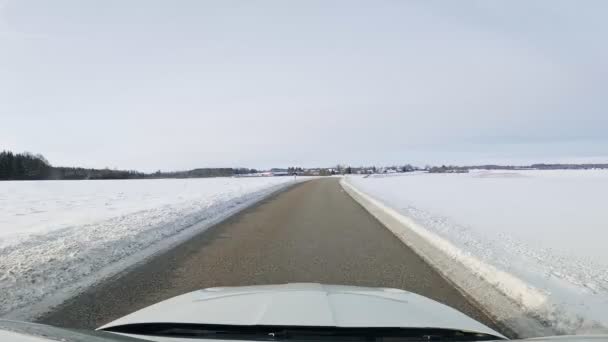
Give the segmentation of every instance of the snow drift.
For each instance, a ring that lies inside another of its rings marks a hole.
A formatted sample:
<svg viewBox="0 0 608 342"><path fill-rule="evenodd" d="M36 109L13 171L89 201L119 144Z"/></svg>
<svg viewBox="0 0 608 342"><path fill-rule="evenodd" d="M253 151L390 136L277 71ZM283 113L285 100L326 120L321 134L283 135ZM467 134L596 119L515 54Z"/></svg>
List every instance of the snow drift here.
<svg viewBox="0 0 608 342"><path fill-rule="evenodd" d="M0 182L0 294L0 316L16 319L31 319L96 282L202 231L211 225L294 182L292 177L262 178L223 178L199 179L78 181Z"/></svg>
<svg viewBox="0 0 608 342"><path fill-rule="evenodd" d="M444 257L450 260L450 265L440 264L439 270L494 314L503 307L498 296L488 296L480 282L471 281L454 270L460 267L471 278L481 280L506 298L529 317L533 317L539 324L534 327L524 327L518 322L510 322L514 329L525 330L524 335L541 335L547 332L533 329L548 329L556 333L580 333L606 329L608 324L608 250L604 247L608 237L605 228L608 216L603 199L608 190L608 172L598 170L576 171L542 171L528 170L515 172L474 171L468 174L440 174L414 173L395 176L349 177L345 184L376 201L377 206L385 206L384 211L391 211L406 226L441 253L426 255L430 263L442 262ZM407 242L408 237L400 237Z"/></svg>

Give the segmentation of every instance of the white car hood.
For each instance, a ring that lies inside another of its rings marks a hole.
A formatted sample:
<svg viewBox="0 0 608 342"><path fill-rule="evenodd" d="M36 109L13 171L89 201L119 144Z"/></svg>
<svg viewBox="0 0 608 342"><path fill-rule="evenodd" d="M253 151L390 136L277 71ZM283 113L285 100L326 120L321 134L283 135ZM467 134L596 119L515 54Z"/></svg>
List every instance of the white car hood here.
<svg viewBox="0 0 608 342"><path fill-rule="evenodd" d="M211 288L192 292L172 298L140 310L116 320L100 328L105 329L122 325L142 323L179 323L237 325L269 325L292 326L341 327L380 327L435 328L452 329L484 333L503 337L499 333L456 310L427 298L416 294L397 289L328 285L305 283L261 286Z"/></svg>

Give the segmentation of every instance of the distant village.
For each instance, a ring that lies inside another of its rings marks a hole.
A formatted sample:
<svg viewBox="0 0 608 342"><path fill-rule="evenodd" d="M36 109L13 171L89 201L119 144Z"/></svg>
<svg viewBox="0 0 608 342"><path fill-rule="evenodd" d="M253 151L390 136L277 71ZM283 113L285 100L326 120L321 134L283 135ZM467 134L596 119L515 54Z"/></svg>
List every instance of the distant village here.
<svg viewBox="0 0 608 342"><path fill-rule="evenodd" d="M379 167L373 166L357 167L353 167L345 165L338 165L334 167L324 168L304 168L300 167L278 168L273 168L269 170L257 172L256 175L261 176L286 176L291 175L314 176L325 176L351 174L359 174L363 175L376 174L390 174L420 171L431 173L467 173L471 170L559 170L568 169L572 170L577 169L608 169L608 163L586 164L548 164L541 163L524 166L502 165L494 165L490 164L484 165L460 166L448 165L419 167L408 164L400 166L385 166Z"/></svg>
<svg viewBox="0 0 608 342"><path fill-rule="evenodd" d="M349 174L366 174L387 173L410 172L422 169L409 165L403 166L379 167L372 166L370 167L353 167L344 165L338 165L334 167L320 168L319 167L313 168L292 167L286 168L273 168L267 171L259 172L259 175L266 176L282 176L291 175L314 176L325 176Z"/></svg>

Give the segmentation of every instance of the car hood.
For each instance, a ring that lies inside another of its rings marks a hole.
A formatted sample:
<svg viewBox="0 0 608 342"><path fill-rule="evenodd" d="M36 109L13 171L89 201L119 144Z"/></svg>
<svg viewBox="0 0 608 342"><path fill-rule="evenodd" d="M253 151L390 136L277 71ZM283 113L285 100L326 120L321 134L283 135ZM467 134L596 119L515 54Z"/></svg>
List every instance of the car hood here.
<svg viewBox="0 0 608 342"><path fill-rule="evenodd" d="M192 292L163 301L118 319L98 329L105 329L125 325L143 323L181 323L254 326L252 325L277 326L354 327L383 327L451 329L483 333L501 337L501 334L456 310L425 297L402 290L386 288L373 288L305 283L240 287L211 288Z"/></svg>

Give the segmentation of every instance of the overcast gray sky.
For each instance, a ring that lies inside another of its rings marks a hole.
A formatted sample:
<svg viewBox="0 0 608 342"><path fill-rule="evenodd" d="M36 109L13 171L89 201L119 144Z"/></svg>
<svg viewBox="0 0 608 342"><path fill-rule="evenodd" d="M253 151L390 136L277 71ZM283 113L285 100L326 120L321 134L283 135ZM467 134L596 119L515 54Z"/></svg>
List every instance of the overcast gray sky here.
<svg viewBox="0 0 608 342"><path fill-rule="evenodd" d="M414 164L608 160L608 1L223 1L60 1L0 0L0 149L42 153L55 165L165 170L212 166L330 166L336 163L367 164L410 163Z"/></svg>

